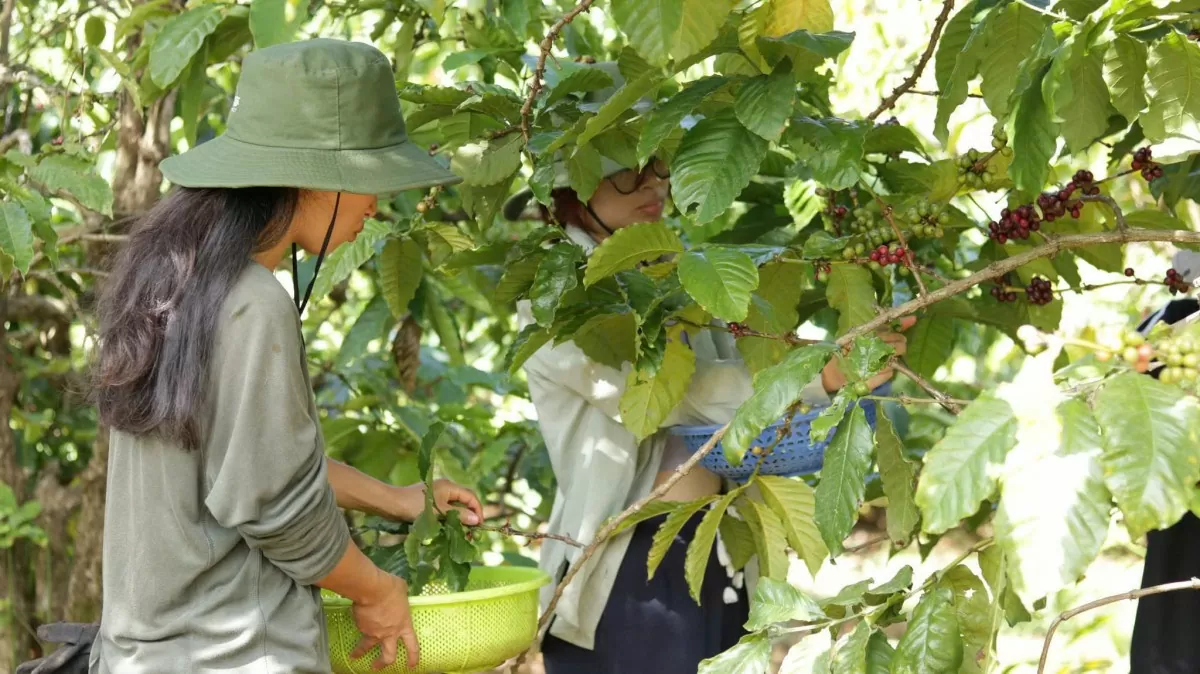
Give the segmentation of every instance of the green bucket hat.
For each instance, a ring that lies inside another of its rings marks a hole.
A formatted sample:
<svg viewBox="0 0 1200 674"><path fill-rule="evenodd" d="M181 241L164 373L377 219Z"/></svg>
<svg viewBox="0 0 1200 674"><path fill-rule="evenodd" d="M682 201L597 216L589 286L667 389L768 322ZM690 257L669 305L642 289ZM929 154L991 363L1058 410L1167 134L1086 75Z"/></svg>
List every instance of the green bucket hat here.
<svg viewBox="0 0 1200 674"><path fill-rule="evenodd" d="M601 89L585 93L579 103L579 109L588 112L595 112L624 85L625 81L616 62L598 62L584 66L602 70L614 80L612 85ZM502 211L505 218L511 221L520 220L534 195L530 189L526 188L509 198L505 204ZM565 154L560 150L553 165L554 179L551 188L556 189L570 186ZM608 177L618 172L634 167L626 166L606 156L601 155L601 176ZM648 98L641 98L633 107L634 111L643 112L651 107L652 101ZM548 77L548 84L553 85Z"/></svg>
<svg viewBox="0 0 1200 674"><path fill-rule="evenodd" d="M426 151L408 139L390 63L384 53L365 43L321 38L266 47L246 56L224 134L160 163L161 172L174 184L189 187L227 187L278 186L377 195L458 183L462 180L434 161Z"/></svg>

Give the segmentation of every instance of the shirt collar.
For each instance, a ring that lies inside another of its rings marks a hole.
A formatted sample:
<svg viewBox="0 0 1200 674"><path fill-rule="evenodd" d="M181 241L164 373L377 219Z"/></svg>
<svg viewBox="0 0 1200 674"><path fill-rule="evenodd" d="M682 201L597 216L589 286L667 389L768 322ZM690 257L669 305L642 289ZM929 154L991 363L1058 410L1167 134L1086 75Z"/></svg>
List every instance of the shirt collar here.
<svg viewBox="0 0 1200 674"><path fill-rule="evenodd" d="M575 225L567 224L564 229L567 236L584 250L585 254L590 255L598 245L597 243L587 232Z"/></svg>

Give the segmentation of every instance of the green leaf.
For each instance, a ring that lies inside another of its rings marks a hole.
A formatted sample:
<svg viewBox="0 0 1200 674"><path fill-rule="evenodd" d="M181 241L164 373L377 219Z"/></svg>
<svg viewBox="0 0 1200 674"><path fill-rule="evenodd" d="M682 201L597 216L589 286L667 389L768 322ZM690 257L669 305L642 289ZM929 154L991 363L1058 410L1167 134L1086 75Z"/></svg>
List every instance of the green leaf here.
<svg viewBox="0 0 1200 674"><path fill-rule="evenodd" d="M806 634L794 645L789 650L780 667L779 674L831 674L830 651L832 640L828 630Z"/></svg>
<svg viewBox="0 0 1200 674"><path fill-rule="evenodd" d="M816 501L815 519L827 547L834 556L843 551L842 542L849 534L857 518L858 509L865 495L865 479L870 468L873 445L871 430L862 407L856 405L852 408L826 449L824 463L820 473L820 481L815 491Z"/></svg>
<svg viewBox="0 0 1200 674"><path fill-rule="evenodd" d="M722 442L726 456L738 465L752 441L769 425L782 417L788 408L799 399L803 388L815 378L828 361L835 347L822 344L814 344L794 350L780 363L759 373L754 380L755 393L737 409Z"/></svg>
<svg viewBox="0 0 1200 674"><path fill-rule="evenodd" d="M1106 483L1122 512L1131 536L1137 538L1149 530L1166 528L1175 522L1188 508L1192 488L1200 478L1200 409L1194 399L1180 394L1179 389L1134 372L1127 372L1108 380L1095 396L1094 409L1104 440L1102 462Z"/></svg>
<svg viewBox="0 0 1200 674"><path fill-rule="evenodd" d="M760 578L759 583L764 578L771 578L779 580L787 580L788 562L786 536L780 520L770 508L764 504L742 496L737 503L737 511L746 521L754 538Z"/></svg>
<svg viewBox="0 0 1200 674"><path fill-rule="evenodd" d="M206 74L209 49L206 42L197 53L188 67L180 86L179 93L179 114L183 122L184 136L190 147L195 147L196 141L198 124L204 111L204 95L208 81Z"/></svg>
<svg viewBox="0 0 1200 674"><path fill-rule="evenodd" d="M1012 114L1009 134L1013 155L1009 170L1009 175L1019 190L1029 195L1037 194L1045 183L1048 176L1050 163L1057 146L1057 125L1053 123L1046 108L1040 86L1031 86L1018 100Z"/></svg>
<svg viewBox="0 0 1200 674"><path fill-rule="evenodd" d="M895 651L888 642L888 638L883 632L876 630L871 634L867 648L867 674L892 674L891 665Z"/></svg>
<svg viewBox="0 0 1200 674"><path fill-rule="evenodd" d="M922 143L913 131L906 127L898 124L880 124L869 129L865 137L864 150L865 154L880 153L888 154L907 151L919 153L924 153L925 149Z"/></svg>
<svg viewBox="0 0 1200 674"><path fill-rule="evenodd" d="M111 188L107 180L95 173L94 168L89 162L67 154L54 154L42 158L38 165L29 172L31 178L45 187L48 192L64 190L75 197L86 207L104 215L111 216L113 196Z"/></svg>
<svg viewBox="0 0 1200 674"><path fill-rule="evenodd" d="M816 575L828 554L815 520L815 497L813 489L802 480L775 476L759 476L756 481L765 501L780 519L789 545L805 562L811 574Z"/></svg>
<svg viewBox="0 0 1200 674"><path fill-rule="evenodd" d="M477 558L478 552L473 544L466 537L460 518L458 510L451 510L445 514L444 531L446 532L450 559L457 563L463 564L472 562Z"/></svg>
<svg viewBox="0 0 1200 674"><path fill-rule="evenodd" d="M1160 142L1171 136L1184 135L1200 121L1200 46L1192 42L1180 33L1173 31L1152 46L1149 57L1148 78L1149 107L1141 117L1141 125L1147 138L1153 141Z"/></svg>
<svg viewBox="0 0 1200 674"><path fill-rule="evenodd" d="M990 642L991 632L991 607L987 591L983 583L967 566L960 564L945 572L935 587L950 590L957 622L959 635L964 643L964 664L976 662L976 655Z"/></svg>
<svg viewBox="0 0 1200 674"><path fill-rule="evenodd" d="M646 72L637 78L628 81L607 100L595 115L587 120L582 131L576 140L577 144L584 145L605 130L640 99L655 90L665 80L665 74L657 68Z"/></svg>
<svg viewBox="0 0 1200 674"><path fill-rule="evenodd" d="M508 264L494 292L494 300L501 304L506 304L526 294L533 282L541 261L542 253L532 254Z"/></svg>
<svg viewBox="0 0 1200 674"><path fill-rule="evenodd" d="M408 313L408 306L414 297L423 275L422 256L419 244L410 239L388 241L383 250L379 262L380 280L384 297L393 316L399 318Z"/></svg>
<svg viewBox="0 0 1200 674"><path fill-rule="evenodd" d="M584 284L588 287L621 271L634 268L638 263L653 260L668 254L683 252L683 245L677 234L661 222L640 224L618 229L613 235L605 239L594 251L590 257L585 271Z"/></svg>
<svg viewBox="0 0 1200 674"><path fill-rule="evenodd" d="M817 418L812 420L810 424L810 439L814 442L824 442L835 428L844 418L847 407L853 400L853 394L848 388L843 388L833 399L830 405L821 411Z"/></svg>
<svg viewBox="0 0 1200 674"><path fill-rule="evenodd" d="M8 201L0 202L0 249L12 257L15 267L23 276L28 272L34 253L32 223L26 211L17 203Z"/></svg>
<svg viewBox="0 0 1200 674"><path fill-rule="evenodd" d="M685 396L695 368L695 353L681 340L682 327L674 329L669 333L661 365L654 372L639 368L630 371L625 391L621 397L619 406L622 422L639 442L656 432L671 412Z"/></svg>
<svg viewBox="0 0 1200 674"><path fill-rule="evenodd" d="M647 568L648 578L652 578L684 525L697 513L716 498L711 497L687 503L671 511L654 534L649 554L647 560Z"/></svg>
<svg viewBox="0 0 1200 674"><path fill-rule="evenodd" d="M691 502L686 502L659 500L649 502L646 506L621 522L613 531L614 536L635 526L644 521L668 514L682 508L689 508L696 503L700 508L705 503L713 501L712 497L705 497Z"/></svg>
<svg viewBox="0 0 1200 674"><path fill-rule="evenodd" d="M688 86L665 102L655 107L648 115L638 143L637 156L639 164L644 164L658 149L660 145L701 102L730 82L728 78L720 76L710 76L691 82Z"/></svg>
<svg viewBox="0 0 1200 674"><path fill-rule="evenodd" d="M149 64L151 79L156 85L165 90L169 88L175 83L199 50L207 37L214 31L222 19L222 7L218 5L202 5L183 12L169 19L158 32L150 51Z"/></svg>
<svg viewBox="0 0 1200 674"><path fill-rule="evenodd" d="M884 598L888 597L893 594L907 590L912 586L913 574L913 570L911 566L905 565L889 580L877 586L871 587L863 594Z"/></svg>
<svg viewBox="0 0 1200 674"><path fill-rule="evenodd" d="M289 42L295 39L297 33L308 19L308 2L304 0L252 0L250 7L250 29L253 35L256 49L261 49L272 45Z"/></svg>
<svg viewBox="0 0 1200 674"><path fill-rule="evenodd" d="M925 377L932 378L940 366L949 363L954 346L955 331L953 318L941 316L930 316L917 322L908 331L907 340L908 348L905 357L907 364L915 371Z"/></svg>
<svg viewBox="0 0 1200 674"><path fill-rule="evenodd" d="M759 36L755 42L757 48L770 66L775 67L785 58L790 59L795 65L794 69L798 74L803 70L810 70L826 59L833 59L849 48L854 38L854 33L838 31L815 33L801 29L779 37Z"/></svg>
<svg viewBox="0 0 1200 674"><path fill-rule="evenodd" d="M732 648L716 656L703 660L700 664L697 674L765 674L770 666L771 644L766 634L751 634L744 637Z"/></svg>
<svg viewBox="0 0 1200 674"><path fill-rule="evenodd" d="M48 219L35 219L33 223L33 230L43 242L43 251L53 266L57 267L59 263L58 236L57 232L54 227ZM28 212L28 208L27 202L18 196L18 200Z"/></svg>
<svg viewBox="0 0 1200 674"><path fill-rule="evenodd" d="M821 608L813 599L785 581L771 578L763 578L756 585L750 604L749 618L744 627L748 632L757 632L775 624L794 620L813 621L823 619L825 615Z"/></svg>
<svg viewBox="0 0 1200 674"><path fill-rule="evenodd" d="M384 338L388 329L395 323L387 303L382 295L375 295L359 315L343 340L334 362L335 368L340 370L347 367L358 358L366 353L367 347L372 340Z"/></svg>
<svg viewBox="0 0 1200 674"><path fill-rule="evenodd" d="M1124 216L1127 225L1136 228L1167 230L1190 230L1189 225L1168 213L1157 210L1144 210L1132 212L1126 212Z"/></svg>
<svg viewBox="0 0 1200 674"><path fill-rule="evenodd" d="M576 192L580 200L585 203L589 200L604 177L601 154L591 144L582 144L577 146L567 161L567 171L571 188Z"/></svg>
<svg viewBox="0 0 1200 674"><path fill-rule="evenodd" d="M1031 617L1015 593L1011 591L1006 572L1007 562L1003 553L999 546L992 546L980 553L978 557L980 569L994 597L998 595L1006 615L1006 620L1010 626L1030 621Z"/></svg>
<svg viewBox="0 0 1200 674"><path fill-rule="evenodd" d="M867 650L868 642L872 633L872 627L864 620L859 622L853 631L840 641L836 648L836 653L832 665L832 674L866 674L867 668Z"/></svg>
<svg viewBox="0 0 1200 674"><path fill-rule="evenodd" d="M520 156L522 145L522 137L518 134L509 134L496 139L464 144L455 151L451 160L451 170L457 175L463 178L463 183L472 186L484 186L496 184L510 177L520 166Z"/></svg>
<svg viewBox="0 0 1200 674"><path fill-rule="evenodd" d="M619 370L625 362L631 362L637 359L637 317L632 311L624 311L599 315L586 322L573 336L573 340L589 358Z"/></svg>
<svg viewBox="0 0 1200 674"><path fill-rule="evenodd" d="M963 646L950 590L943 588L926 592L915 609L893 657L892 670L893 674L939 674L957 672L963 660Z"/></svg>
<svg viewBox="0 0 1200 674"><path fill-rule="evenodd" d="M754 537L747 523L728 514L720 520L719 530L720 536L729 554L733 568L741 570L756 553Z"/></svg>
<svg viewBox="0 0 1200 674"><path fill-rule="evenodd" d="M736 322L744 320L748 314L751 292L757 287L759 279L758 270L749 256L742 252L727 248L709 248L689 251L681 256L679 264L679 277L685 289L706 311L723 320Z"/></svg>
<svg viewBox="0 0 1200 674"><path fill-rule="evenodd" d="M1020 443L1009 455L1004 470L1000 504L994 523L997 539L1010 564L1009 574L1016 592L1029 603L1077 581L1098 554L1108 531L1111 497L1105 485L1100 459L1103 452L1100 431L1086 403L1079 400L1069 400L1059 406L1054 420L1039 427L1034 441Z"/></svg>
<svg viewBox="0 0 1200 674"><path fill-rule="evenodd" d="M770 10L762 28L763 34L776 37L786 35L802 29L814 33L823 33L834 30L834 16L830 0L771 0L767 4Z"/></svg>
<svg viewBox="0 0 1200 674"><path fill-rule="evenodd" d="M1147 69L1148 55L1147 48L1143 42L1128 35L1118 35L1110 44L1105 54L1103 73L1111 98L1112 104L1130 124L1137 120L1147 105L1144 80Z"/></svg>
<svg viewBox="0 0 1200 674"><path fill-rule="evenodd" d="M978 4L975 0L971 0L954 14L945 25L935 53L934 62L935 79L939 88L943 91L947 90L957 62L958 57L966 45L973 31L973 26L972 22L978 9Z"/></svg>
<svg viewBox="0 0 1200 674"><path fill-rule="evenodd" d="M724 495L704 516L688 546L685 561L685 577L691 597L699 606L700 595L719 526L731 502L741 493L737 489Z"/></svg>
<svg viewBox="0 0 1200 674"><path fill-rule="evenodd" d="M683 0L682 20L676 33L674 42L671 48L671 55L677 63L683 62L700 53L716 39L735 2L731 0Z"/></svg>
<svg viewBox="0 0 1200 674"><path fill-rule="evenodd" d="M832 118L821 120L801 116L793 118L786 137L788 145L797 153L797 157L811 172L814 180L833 190L847 189L857 183L864 169L863 158L867 127L858 123Z"/></svg>
<svg viewBox="0 0 1200 674"><path fill-rule="evenodd" d="M555 69L557 80L549 89L546 105L549 106L564 98L571 93L598 91L614 85L612 76L602 69L574 63L564 60L559 63Z"/></svg>
<svg viewBox="0 0 1200 674"><path fill-rule="evenodd" d="M941 94L937 102L937 109L934 124L934 136L943 143L948 141L948 122L951 115L968 97L969 93L968 85L979 71L981 58L984 54L991 21L997 15L993 13L970 30L969 34L956 56L947 81L943 84L940 74L938 78ZM971 6L969 4L960 14L966 13ZM942 55L939 51L939 64ZM969 26L970 18L965 20ZM938 66L941 73L942 66Z"/></svg>
<svg viewBox="0 0 1200 674"><path fill-rule="evenodd" d="M530 296L532 313L538 324L547 327L552 324L560 303L565 295L578 286L578 267L584 258L583 251L576 244L564 242L554 245L542 257L530 289Z"/></svg>
<svg viewBox="0 0 1200 674"><path fill-rule="evenodd" d="M725 212L757 171L767 152L768 142L742 126L732 112L727 111L699 122L685 134L679 148L672 161L672 197L677 207L685 213L691 205L696 205L695 219L697 224L705 224Z"/></svg>
<svg viewBox="0 0 1200 674"><path fill-rule="evenodd" d="M613 18L639 54L654 65L665 65L670 59L670 53L676 42L676 34L683 20L683 0L614 0L611 5Z"/></svg>
<svg viewBox="0 0 1200 674"><path fill-rule="evenodd" d="M997 119L1004 119L1008 113L1009 98L1017 83L1021 62L1031 53L1043 34L1047 23L1045 15L1020 2L1009 5L988 21L985 51L986 57L981 60L980 73L982 77L981 90L988 108Z"/></svg>
<svg viewBox="0 0 1200 674"><path fill-rule="evenodd" d="M1017 423L1012 409L1006 401L997 398L992 392L985 392L965 408L943 437L926 455L916 494L916 502L922 513L924 531L934 534L945 532L976 511L980 503L994 492L1000 467L1010 449L1015 445Z"/></svg>
<svg viewBox="0 0 1200 674"><path fill-rule="evenodd" d="M1054 5L1054 10L1058 12L1064 13L1071 18L1080 21L1084 20L1087 16L1105 4L1107 0L1059 0Z"/></svg>
<svg viewBox="0 0 1200 674"><path fill-rule="evenodd" d="M531 324L523 329L517 336L509 352L505 369L511 376L515 376L516 371L535 353L543 346L551 340L552 336L549 331L535 324Z"/></svg>
<svg viewBox="0 0 1200 674"><path fill-rule="evenodd" d="M311 300L314 304L329 293L332 288L348 277L374 254L377 243L391 235L392 231L390 224L369 218L364 224L364 228L358 235L354 241L341 245L328 254L313 286Z"/></svg>
<svg viewBox="0 0 1200 674"><path fill-rule="evenodd" d="M826 295L831 307L838 311L838 335L844 334L851 329L867 322L875 317L876 298L870 271L861 265L840 264L832 266L826 290Z"/></svg>
<svg viewBox="0 0 1200 674"><path fill-rule="evenodd" d="M886 512L887 532L890 539L899 547L905 547L912 539L912 535L920 521L920 514L914 499L916 483L916 467L903 456L903 445L897 436L888 416L880 411L877 415L875 434L879 469L884 493L888 500Z"/></svg>
<svg viewBox="0 0 1200 674"><path fill-rule="evenodd" d="M1106 132L1109 118L1108 91L1103 75L1103 65L1099 54L1088 54L1084 52L1085 45L1070 41L1055 55L1049 71L1042 82L1043 97L1051 120L1062 124L1060 128L1068 149L1072 153L1081 151Z"/></svg>
<svg viewBox="0 0 1200 674"><path fill-rule="evenodd" d="M878 373L886 360L894 354L894 349L875 334L868 334L858 337L853 341L850 352L841 360L841 368L844 374L852 381L865 380Z"/></svg>
<svg viewBox="0 0 1200 674"><path fill-rule="evenodd" d="M782 132L792 110L796 93L795 81L790 74L779 71L773 73L753 78L744 83L738 91L735 101L735 113L738 119L745 128L769 141L777 140Z"/></svg>
<svg viewBox="0 0 1200 674"><path fill-rule="evenodd" d="M457 322L446 306L442 299L434 289L426 293L425 314L431 321L442 348L447 352L451 365L458 366L465 366L465 357L462 341Z"/></svg>
<svg viewBox="0 0 1200 674"><path fill-rule="evenodd" d="M851 606L862 603L865 595L871 587L872 579L868 578L843 587L836 595L821 602L824 606Z"/></svg>

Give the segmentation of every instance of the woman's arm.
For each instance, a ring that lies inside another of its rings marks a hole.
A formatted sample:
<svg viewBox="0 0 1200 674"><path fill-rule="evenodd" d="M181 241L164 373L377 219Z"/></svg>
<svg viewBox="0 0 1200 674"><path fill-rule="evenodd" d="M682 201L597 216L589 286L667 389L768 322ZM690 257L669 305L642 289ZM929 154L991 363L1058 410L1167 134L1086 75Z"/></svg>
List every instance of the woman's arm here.
<svg viewBox="0 0 1200 674"><path fill-rule="evenodd" d="M358 470L327 456L326 461L329 480L340 508L367 513L394 520L413 521L424 508L424 484L420 483L407 486L390 485L365 474ZM470 490L445 480L434 481L434 497L438 508L444 512L450 509L459 510L461 519L467 526L482 523L482 508L477 498Z"/></svg>

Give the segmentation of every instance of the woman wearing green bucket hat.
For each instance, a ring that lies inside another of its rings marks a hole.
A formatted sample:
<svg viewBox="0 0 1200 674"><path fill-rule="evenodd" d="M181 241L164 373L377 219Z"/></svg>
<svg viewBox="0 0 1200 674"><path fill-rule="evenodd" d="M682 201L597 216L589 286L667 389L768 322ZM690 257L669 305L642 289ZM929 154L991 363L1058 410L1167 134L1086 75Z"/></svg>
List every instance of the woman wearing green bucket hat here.
<svg viewBox="0 0 1200 674"><path fill-rule="evenodd" d="M312 289L290 297L271 272L298 246L318 256L317 272L326 253L353 238L376 209L376 195L454 183L458 180L407 139L390 65L383 54L367 44L319 39L267 48L247 55L224 135L161 163L164 175L178 187L142 218L117 260L100 301L100 335L94 386L101 418L111 429L104 544L102 620L90 657L90 672L330 672L330 660L320 590L325 587L355 602L355 621L366 636L355 657L380 647L379 665L395 661L400 640L412 668L420 654L410 618L405 581L377 569L352 542L340 507L411 521L423 507L423 486L399 487L385 484L326 457L302 342L300 315ZM439 508L457 508L468 525L481 521L480 503L469 490L442 481L434 487Z"/></svg>

